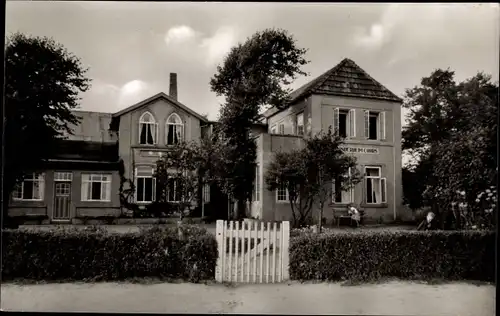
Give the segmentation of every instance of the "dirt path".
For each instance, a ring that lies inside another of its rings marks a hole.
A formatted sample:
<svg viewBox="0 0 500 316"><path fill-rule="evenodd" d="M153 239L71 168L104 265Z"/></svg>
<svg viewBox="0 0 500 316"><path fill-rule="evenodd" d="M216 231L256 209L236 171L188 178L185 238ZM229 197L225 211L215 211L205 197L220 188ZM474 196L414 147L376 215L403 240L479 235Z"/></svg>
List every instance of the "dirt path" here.
<svg viewBox="0 0 500 316"><path fill-rule="evenodd" d="M2 310L19 311L70 312L80 311L91 312L142 312L165 313L238 313L325 314L348 314L355 315L368 314L391 315L459 315L490 316L495 314L495 287L487 285L479 286L461 283L438 285L428 285L404 282L392 282L384 284L356 286L343 286L339 284L296 284L239 285L235 287L229 287L222 285L175 284L164 283L148 285L121 283L77 284L20 285L8 284L1 286L2 295L1 306Z"/></svg>

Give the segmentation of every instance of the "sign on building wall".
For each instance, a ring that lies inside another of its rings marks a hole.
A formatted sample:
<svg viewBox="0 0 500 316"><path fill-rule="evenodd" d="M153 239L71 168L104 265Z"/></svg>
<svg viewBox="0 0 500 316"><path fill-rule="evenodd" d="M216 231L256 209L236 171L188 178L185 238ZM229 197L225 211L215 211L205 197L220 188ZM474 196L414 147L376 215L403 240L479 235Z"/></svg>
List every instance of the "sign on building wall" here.
<svg viewBox="0 0 500 316"><path fill-rule="evenodd" d="M366 147L340 147L343 151L347 153L358 154L379 154L379 150L378 148Z"/></svg>

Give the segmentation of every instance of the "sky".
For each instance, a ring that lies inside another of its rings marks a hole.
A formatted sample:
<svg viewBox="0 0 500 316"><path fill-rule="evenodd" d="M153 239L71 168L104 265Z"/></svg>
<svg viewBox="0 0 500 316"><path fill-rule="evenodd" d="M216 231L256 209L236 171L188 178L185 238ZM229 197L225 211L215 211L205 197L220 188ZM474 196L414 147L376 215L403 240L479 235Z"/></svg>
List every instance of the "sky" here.
<svg viewBox="0 0 500 316"><path fill-rule="evenodd" d="M350 58L377 80L399 96L437 68L449 68L455 71L457 80L463 80L481 71L491 74L496 81L499 75L499 7L495 4L357 4L323 3L319 4L281 3L97 2L74 2L6 1L6 35L18 31L37 36L52 37L81 59L82 63L89 68L88 75L92 80L92 88L81 96L81 109L91 111L116 112L162 91L168 94L170 72L178 73L178 100L200 114L207 114L210 119L216 119L222 99L210 91L209 81L231 47L243 41L254 33L267 28L282 28L294 35L298 46L309 49L306 56L310 63L303 68L311 75L296 80L291 87L295 89L333 67L344 58Z"/></svg>

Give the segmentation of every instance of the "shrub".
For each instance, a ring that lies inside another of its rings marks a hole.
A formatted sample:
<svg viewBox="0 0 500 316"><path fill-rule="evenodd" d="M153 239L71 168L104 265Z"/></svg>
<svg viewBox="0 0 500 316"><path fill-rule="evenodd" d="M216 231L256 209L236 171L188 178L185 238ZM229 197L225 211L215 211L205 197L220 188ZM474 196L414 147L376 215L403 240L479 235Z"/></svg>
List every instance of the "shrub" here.
<svg viewBox="0 0 500 316"><path fill-rule="evenodd" d="M495 274L495 233L490 231L382 231L378 232L353 232L314 234L305 233L290 239L290 275L292 279L301 280L324 280L332 281L347 280L364 281L395 277L400 279L415 280L429 280L433 279L493 281Z"/></svg>
<svg viewBox="0 0 500 316"><path fill-rule="evenodd" d="M144 277L182 279L194 282L213 278L218 254L215 237L200 229L182 227L180 236L176 228L163 228L155 227L136 233L118 234L99 229L78 230L74 228L45 231L37 230L7 230L2 232L2 255L3 259L2 276L5 281L20 278L39 280L79 280L102 281L120 280L137 277Z"/></svg>

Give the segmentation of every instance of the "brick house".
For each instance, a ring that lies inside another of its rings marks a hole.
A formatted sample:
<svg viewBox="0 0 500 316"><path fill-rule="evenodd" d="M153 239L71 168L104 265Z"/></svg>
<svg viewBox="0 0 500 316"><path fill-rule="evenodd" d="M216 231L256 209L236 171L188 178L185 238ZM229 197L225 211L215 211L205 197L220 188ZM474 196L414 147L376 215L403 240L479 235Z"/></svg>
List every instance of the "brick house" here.
<svg viewBox="0 0 500 316"><path fill-rule="evenodd" d="M169 94L160 93L116 113L74 111L81 120L80 124L73 126L74 134L64 141L54 158L48 161L45 169L28 176L12 195L9 212L12 216L41 217L44 222L79 222L79 218L96 218L104 216L119 216L122 211L119 196L120 179L118 161L123 160L124 176L135 184L134 202L140 205L147 205L155 200L155 180L153 176L155 162L173 145L181 140L196 140L210 133L213 123L177 100L177 74L171 74ZM402 203L401 158L401 100L371 77L351 60L345 59L336 66L292 93L292 102L284 110L270 109L265 112L266 124L256 124L253 132L257 137L258 153L256 179L249 215L265 220L288 220L292 217L286 190L268 191L264 183L264 176L273 152L301 146L305 137L334 125L346 138L345 150L358 158L358 166L365 175L365 180L350 192L336 192L332 187L332 200L325 213L325 218L330 219L334 209L345 209L345 204L352 201L363 208L368 218L391 221L401 216L398 212ZM215 190L203 188L209 204L218 208L227 206L227 199ZM176 201L175 181L169 184L169 200Z"/></svg>

